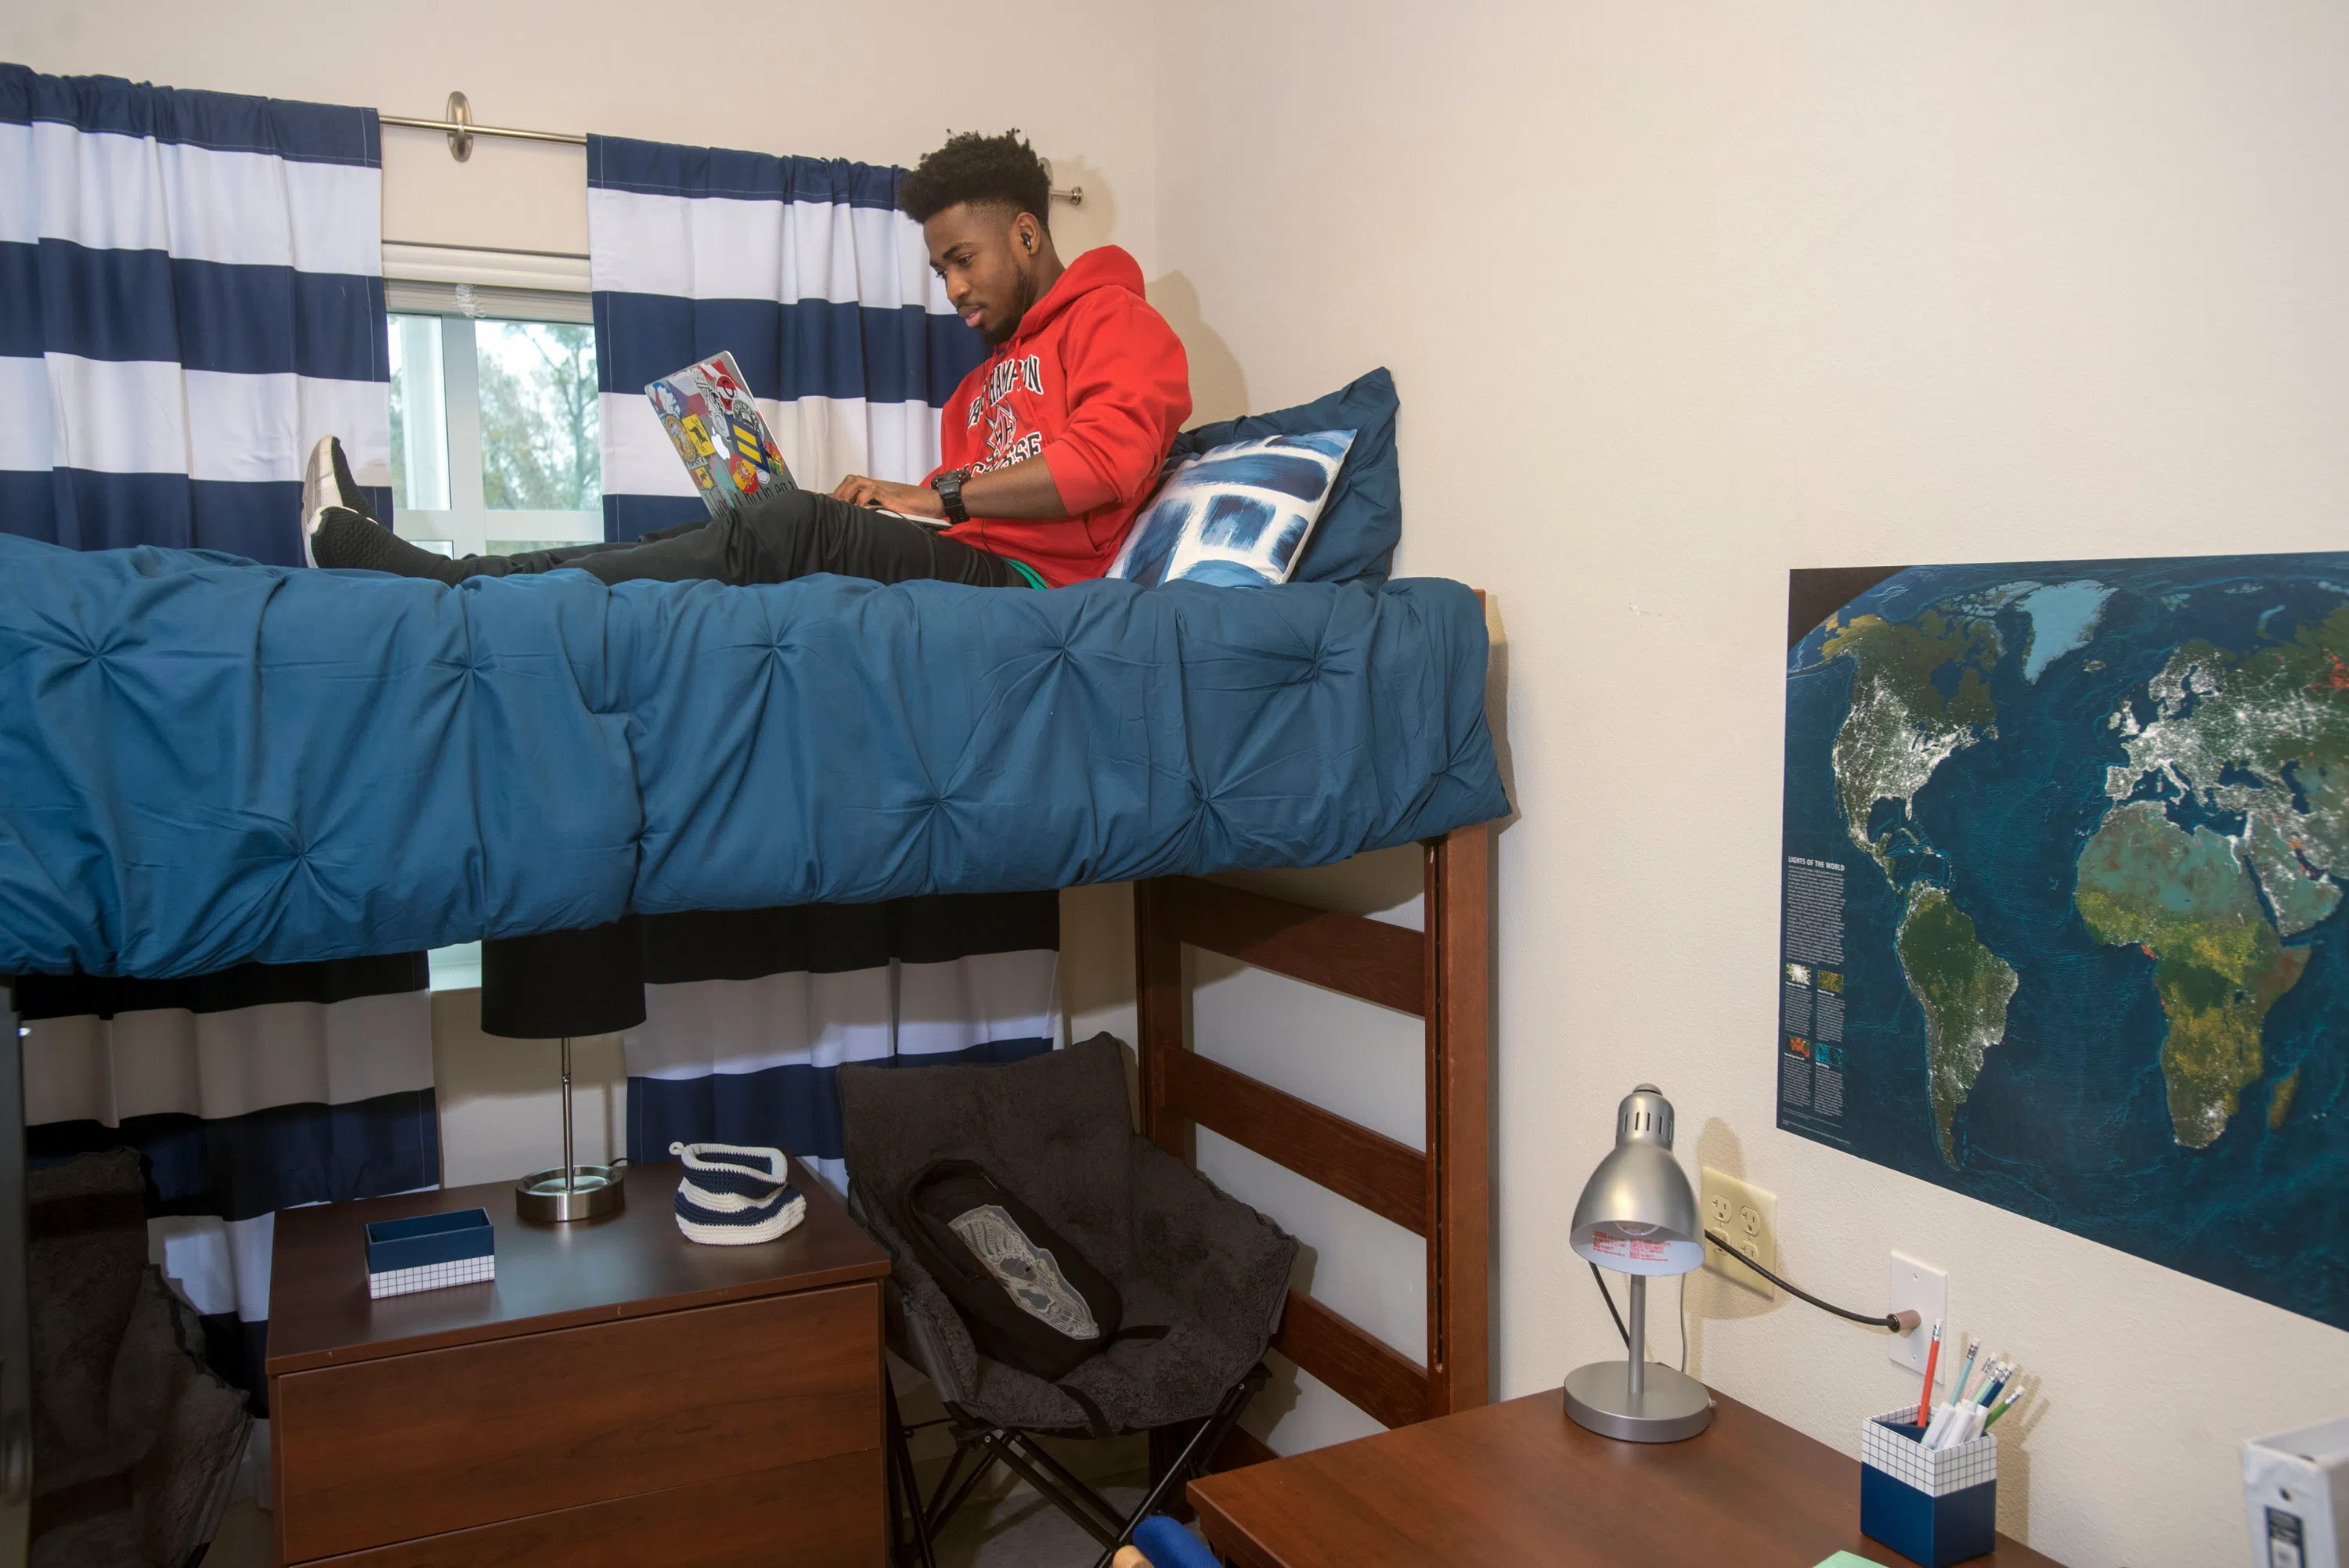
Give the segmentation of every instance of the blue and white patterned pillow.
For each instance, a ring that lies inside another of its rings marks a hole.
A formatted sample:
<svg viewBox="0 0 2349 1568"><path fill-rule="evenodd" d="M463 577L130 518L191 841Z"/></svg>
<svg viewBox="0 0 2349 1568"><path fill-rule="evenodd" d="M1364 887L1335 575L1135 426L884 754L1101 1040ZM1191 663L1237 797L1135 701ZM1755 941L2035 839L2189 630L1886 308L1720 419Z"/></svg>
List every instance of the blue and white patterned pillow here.
<svg viewBox="0 0 2349 1568"><path fill-rule="evenodd" d="M1276 585L1287 582L1309 540L1357 432L1341 429L1246 440L1209 449L1176 467L1137 518L1107 576L1149 586L1179 580L1237 586Z"/></svg>

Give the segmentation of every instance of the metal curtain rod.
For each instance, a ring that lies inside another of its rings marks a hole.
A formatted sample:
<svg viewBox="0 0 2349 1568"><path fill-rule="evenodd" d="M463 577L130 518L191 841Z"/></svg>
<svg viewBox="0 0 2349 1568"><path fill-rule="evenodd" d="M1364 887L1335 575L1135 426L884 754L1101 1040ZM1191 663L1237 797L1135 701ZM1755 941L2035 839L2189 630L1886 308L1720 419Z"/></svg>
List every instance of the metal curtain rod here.
<svg viewBox="0 0 2349 1568"><path fill-rule="evenodd" d="M475 136L496 137L585 147L585 135L481 125L473 120L468 98L460 90L450 94L445 118L435 119L378 113L380 123L387 126L445 132L452 160L461 162L469 160ZM1077 207L1084 205L1083 187L1051 188L1050 196Z"/></svg>

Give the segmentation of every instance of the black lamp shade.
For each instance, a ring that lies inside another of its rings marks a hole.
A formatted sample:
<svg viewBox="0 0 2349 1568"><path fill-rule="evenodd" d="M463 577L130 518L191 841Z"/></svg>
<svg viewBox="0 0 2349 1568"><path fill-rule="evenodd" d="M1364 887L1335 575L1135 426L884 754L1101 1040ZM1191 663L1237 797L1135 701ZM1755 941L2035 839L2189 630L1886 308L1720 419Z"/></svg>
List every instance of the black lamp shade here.
<svg viewBox="0 0 2349 1568"><path fill-rule="evenodd" d="M595 928L482 941L481 1027L492 1036L529 1039L575 1037L618 1032L645 1020L642 937L636 918L633 915Z"/></svg>

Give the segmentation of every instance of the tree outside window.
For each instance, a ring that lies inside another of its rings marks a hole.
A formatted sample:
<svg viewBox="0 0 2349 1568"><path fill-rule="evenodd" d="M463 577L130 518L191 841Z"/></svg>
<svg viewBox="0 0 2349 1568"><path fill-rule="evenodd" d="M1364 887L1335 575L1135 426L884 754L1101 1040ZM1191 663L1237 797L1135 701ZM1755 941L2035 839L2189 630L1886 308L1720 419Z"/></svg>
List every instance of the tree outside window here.
<svg viewBox="0 0 2349 1568"><path fill-rule="evenodd" d="M585 511L601 507L596 364L591 326L585 325L485 321L478 324L482 493L486 508L501 511Z"/></svg>

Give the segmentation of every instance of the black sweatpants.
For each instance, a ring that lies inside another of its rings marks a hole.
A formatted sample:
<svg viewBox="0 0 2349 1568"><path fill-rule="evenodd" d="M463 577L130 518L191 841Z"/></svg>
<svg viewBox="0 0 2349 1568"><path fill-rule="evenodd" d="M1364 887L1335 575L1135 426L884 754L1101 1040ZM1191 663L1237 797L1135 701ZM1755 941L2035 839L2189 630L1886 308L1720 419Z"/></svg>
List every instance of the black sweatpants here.
<svg viewBox="0 0 2349 1568"><path fill-rule="evenodd" d="M668 581L711 580L736 585L779 583L825 572L887 583L914 580L940 580L992 587L1022 586L1026 582L1004 559L899 518L802 489L774 493L715 521L662 531L633 543L589 544L509 556L471 556L460 562L462 575L507 575L578 567L609 583L636 579Z"/></svg>

